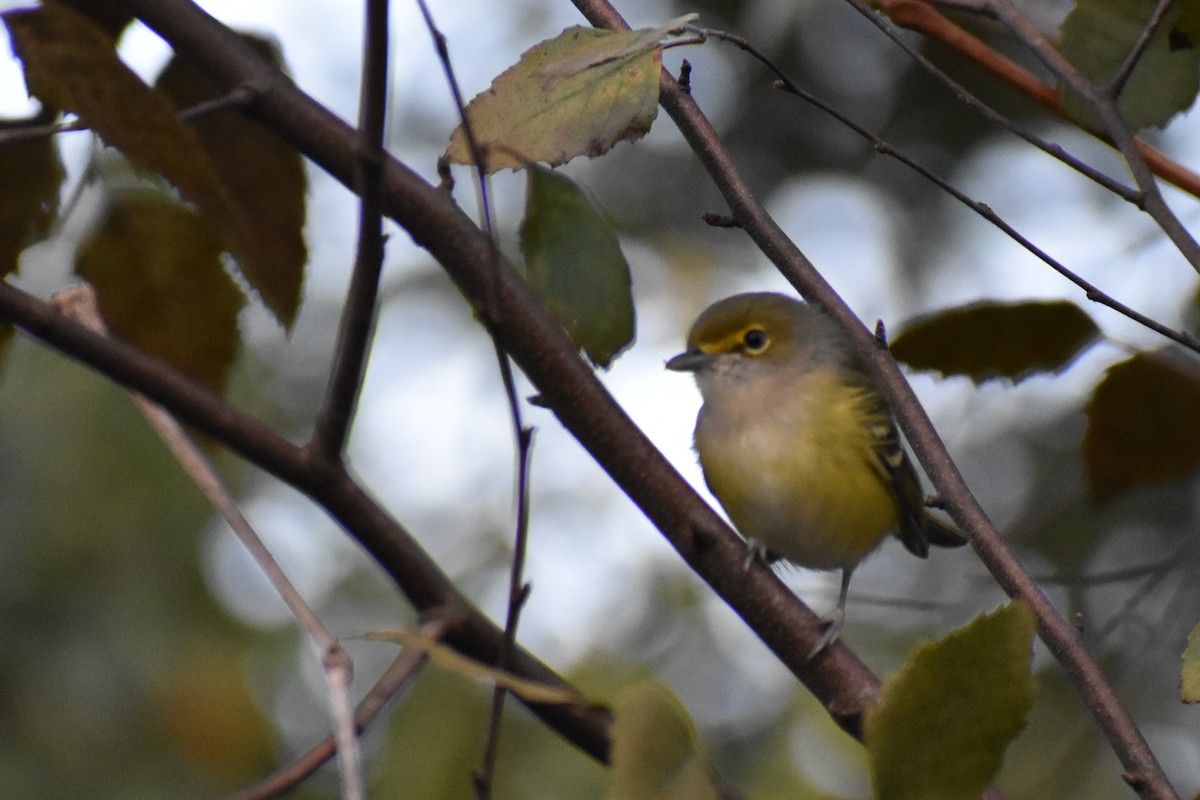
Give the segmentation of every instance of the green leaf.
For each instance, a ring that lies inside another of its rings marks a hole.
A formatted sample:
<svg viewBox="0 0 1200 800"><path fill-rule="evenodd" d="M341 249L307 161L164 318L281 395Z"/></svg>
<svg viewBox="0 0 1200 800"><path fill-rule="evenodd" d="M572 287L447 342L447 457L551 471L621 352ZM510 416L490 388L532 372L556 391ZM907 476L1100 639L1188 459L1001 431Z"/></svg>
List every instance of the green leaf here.
<svg viewBox="0 0 1200 800"><path fill-rule="evenodd" d="M1023 727L1034 698L1034 683L1031 671L1031 646L1035 619L1026 604L1016 600L940 640L919 646L910 656L900 672L886 681L881 702L867 716L864 731L876 800L976 800L993 780L1007 747Z"/></svg>
<svg viewBox="0 0 1200 800"><path fill-rule="evenodd" d="M148 87L115 56L113 39L82 14L53 2L38 9L6 12L3 17L11 36L14 50L23 63L28 90L49 106L73 112L108 143L120 149L133 163L163 177L215 222L229 250L242 260L246 254L246 224L240 219L229 194L217 176L194 130L176 118L174 105L163 94Z"/></svg>
<svg viewBox="0 0 1200 800"><path fill-rule="evenodd" d="M1200 84L1200 0L1183 0L1174 4L1155 33L1119 97L1118 105L1128 124L1135 130L1148 126L1161 126L1194 103ZM1099 86L1107 82L1127 57L1157 4L1157 0L1079 0L1061 27L1061 53L1086 77ZM1076 94L1064 89L1062 96L1064 108L1072 118L1092 127L1097 127L1094 114Z"/></svg>
<svg viewBox="0 0 1200 800"><path fill-rule="evenodd" d="M1197 624L1189 634L1186 647L1182 657L1183 664L1181 672L1181 682L1180 695L1183 702L1190 703L1200 702L1200 624Z"/></svg>
<svg viewBox="0 0 1200 800"><path fill-rule="evenodd" d="M246 221L249 233L245 257L239 264L248 282L260 293L264 302L285 327L291 328L299 307L307 255L303 233L306 211L306 177L301 155L273 134L234 108L201 116L192 124L222 183L227 187L240 218ZM180 107L190 107L218 96L217 88L196 68L176 55L160 75L155 84ZM263 56L282 68L282 55L273 41L245 35L244 40Z"/></svg>
<svg viewBox="0 0 1200 800"><path fill-rule="evenodd" d="M49 232L58 210L60 186L64 175L56 146L52 136L39 139L15 142L0 147L0 278L17 270L19 254L29 245L44 238Z"/></svg>
<svg viewBox="0 0 1200 800"><path fill-rule="evenodd" d="M1083 456L1090 495L1094 502L1103 503L1126 491L1144 485L1181 479L1195 472L1200 465L1200 370L1190 361L1169 349L1137 355L1111 367L1095 390L1087 410L1088 421L1082 444Z"/></svg>
<svg viewBox="0 0 1200 800"><path fill-rule="evenodd" d="M614 719L610 732L612 744L611 759L611 780L607 800L716 800L719 796L713 782L713 773L694 726L685 708L670 691L658 684L646 681L634 685L623 691L614 708Z"/></svg>
<svg viewBox="0 0 1200 800"><path fill-rule="evenodd" d="M221 243L209 221L160 194L148 191L132 191L113 198L102 225L79 248L75 271L95 286L102 316L113 333L172 364L216 391L223 389L239 343L237 316L246 299L222 266Z"/></svg>
<svg viewBox="0 0 1200 800"><path fill-rule="evenodd" d="M917 370L935 370L945 375L967 375L978 383L993 378L1004 377L1018 382L1037 372L1061 372L1098 338L1100 331L1088 315L1075 305L1065 301L1044 302L1030 301L1012 304L982 302L940 312L911 321L891 344L890 349L895 358Z"/></svg>
<svg viewBox="0 0 1200 800"><path fill-rule="evenodd" d="M611 222L595 201L579 186L564 176L532 164L528 174L526 212L520 228L521 247L525 261L527 283L551 314L562 323L575 343L595 365L607 367L615 356L633 340L634 322L630 270L624 258Z"/></svg>
<svg viewBox="0 0 1200 800"><path fill-rule="evenodd" d="M614 32L574 26L525 52L518 63L496 78L489 89L475 97L464 110L474 136L484 155L485 169L489 174L505 168L522 169L528 162L541 161L557 166L579 155L600 156L621 140L639 140L649 129L657 114L661 51L656 39L647 43L644 31ZM453 133L444 158L453 163L474 164L465 132L460 125Z"/></svg>

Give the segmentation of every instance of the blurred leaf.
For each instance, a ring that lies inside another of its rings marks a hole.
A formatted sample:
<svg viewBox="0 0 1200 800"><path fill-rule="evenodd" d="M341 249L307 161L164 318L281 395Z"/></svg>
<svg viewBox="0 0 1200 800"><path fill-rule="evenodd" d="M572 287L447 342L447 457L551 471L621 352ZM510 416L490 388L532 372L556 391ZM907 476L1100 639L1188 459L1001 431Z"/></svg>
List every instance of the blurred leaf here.
<svg viewBox="0 0 1200 800"><path fill-rule="evenodd" d="M73 112L108 143L120 149L132 162L165 178L215 222L229 250L242 259L246 251L246 229L228 193L215 172L194 130L175 117L175 107L163 94L148 87L117 58L112 39L86 17L62 5L49 4L39 9L10 11L3 15L13 41L13 49L23 62L28 91L50 106Z"/></svg>
<svg viewBox="0 0 1200 800"><path fill-rule="evenodd" d="M937 641L922 645L911 654L900 672L886 681L881 702L867 716L864 733L871 765L872 782L877 800L976 800L994 778L1007 747L1024 726L1035 696L1031 667L1031 646L1035 619L1026 604L1016 600L993 613L980 616L969 625Z"/></svg>
<svg viewBox="0 0 1200 800"><path fill-rule="evenodd" d="M249 690L240 654L225 644L197 643L175 656L174 663L156 688L156 710L162 735L174 752L204 767L228 781L249 780L271 766L274 756L272 725L260 710Z"/></svg>
<svg viewBox="0 0 1200 800"><path fill-rule="evenodd" d="M612 800L715 800L720 796L714 785L712 770L694 725L685 708L671 692L659 684L643 681L625 689L617 700L611 732L611 781L607 799Z"/></svg>
<svg viewBox="0 0 1200 800"><path fill-rule="evenodd" d="M303 233L306 211L306 177L300 153L236 109L230 108L201 116L193 124L199 139L248 228L246 256L238 262L249 283L261 294L264 302L285 327L291 327L299 307L307 254ZM183 109L220 96L215 86L196 68L176 55L160 75L155 85ZM282 68L282 55L273 41L246 35L242 38L263 57Z"/></svg>
<svg viewBox="0 0 1200 800"><path fill-rule="evenodd" d="M1127 123L1135 130L1148 126L1162 126L1174 116L1192 106L1200 86L1200 0L1181 0L1168 11L1126 84L1118 103ZM1086 77L1099 86L1108 81L1126 58L1157 5L1157 0L1079 0L1061 27L1061 53ZM1098 128L1093 112L1078 95L1064 88L1061 93L1064 107L1072 118Z"/></svg>
<svg viewBox="0 0 1200 800"><path fill-rule="evenodd" d="M583 189L566 177L537 165L531 165L528 174L526 213L520 228L521 247L525 260L527 282L552 315L562 323L575 343L595 365L607 367L615 356L631 342L634 336L634 319L630 272L611 222L603 210Z"/></svg>
<svg viewBox="0 0 1200 800"><path fill-rule="evenodd" d="M647 43L643 31L613 32L575 26L525 52L518 63L496 78L489 89L475 97L464 109L477 143L484 152L486 172L492 173L504 168L519 169L536 160L559 165L579 155L599 156L623 139L638 140L648 131L657 113L661 55L656 39ZM444 158L453 163L474 164L464 130L460 125L454 132Z"/></svg>
<svg viewBox="0 0 1200 800"><path fill-rule="evenodd" d="M167 361L216 391L223 389L239 343L237 318L245 298L221 265L221 243L207 220L161 195L148 191L133 191L113 197L103 224L79 247L75 271L95 286L104 320L116 335Z"/></svg>
<svg viewBox="0 0 1200 800"><path fill-rule="evenodd" d="M134 15L130 12L120 3L114 3L110 0L60 0L62 4L70 7L86 16L94 22L114 40L118 39L123 30L134 20Z"/></svg>
<svg viewBox="0 0 1200 800"><path fill-rule="evenodd" d="M17 270L19 256L26 247L43 238L49 233L58 209L60 188L64 175L56 144L51 136L38 139L14 142L0 147L0 278Z"/></svg>
<svg viewBox="0 0 1200 800"><path fill-rule="evenodd" d="M1181 685L1180 694L1183 701L1187 703L1195 703L1200 702L1200 623L1198 623L1189 634L1186 647L1182 658Z"/></svg>
<svg viewBox="0 0 1200 800"><path fill-rule="evenodd" d="M1017 382L1037 372L1060 372L1098 338L1100 331L1090 317L1075 305L1065 301L1029 302L1011 304L983 302L935 313L909 322L889 347L894 357L917 370L935 370L945 375L965 374L977 383L993 378L1005 377Z"/></svg>
<svg viewBox="0 0 1200 800"><path fill-rule="evenodd" d="M529 702L551 704L571 704L581 702L581 698L570 690L525 679L495 667L484 664L461 654L449 646L412 631L399 629L372 632L365 635L368 640L393 642L402 646L419 648L433 661L443 668L474 680L489 680Z"/></svg>
<svg viewBox="0 0 1200 800"><path fill-rule="evenodd" d="M1082 444L1083 456L1090 495L1094 502L1103 503L1128 490L1148 484L1182 479L1200 467L1200 369L1169 349L1151 353L1141 353L1108 369L1105 377L1096 388L1087 409L1088 421Z"/></svg>

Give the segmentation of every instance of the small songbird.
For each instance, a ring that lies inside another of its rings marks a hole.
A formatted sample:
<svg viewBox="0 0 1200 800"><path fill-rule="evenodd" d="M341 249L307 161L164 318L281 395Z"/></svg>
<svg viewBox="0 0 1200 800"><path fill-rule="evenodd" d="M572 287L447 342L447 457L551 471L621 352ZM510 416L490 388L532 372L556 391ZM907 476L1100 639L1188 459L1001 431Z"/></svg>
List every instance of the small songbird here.
<svg viewBox="0 0 1200 800"><path fill-rule="evenodd" d="M837 608L824 618L826 627L814 654L836 640L841 630L850 578L856 566L892 531L911 553L925 559L930 545L955 548L967 542L961 533L926 510L916 472L904 449L886 399L837 326L818 309L777 293L746 293L723 299L703 311L690 330L685 351L666 362L667 369L693 373L704 401L695 426L694 443L707 485L750 545L747 567L756 555L815 569L841 569L842 577Z"/></svg>

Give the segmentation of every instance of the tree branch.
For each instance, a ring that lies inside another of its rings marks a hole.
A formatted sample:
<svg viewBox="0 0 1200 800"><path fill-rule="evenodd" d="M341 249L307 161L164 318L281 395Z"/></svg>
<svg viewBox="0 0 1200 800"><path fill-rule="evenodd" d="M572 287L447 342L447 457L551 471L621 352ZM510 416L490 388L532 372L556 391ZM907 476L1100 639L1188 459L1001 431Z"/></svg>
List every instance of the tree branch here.
<svg viewBox="0 0 1200 800"><path fill-rule="evenodd" d="M8 320L60 352L91 367L120 384L145 395L180 419L316 501L373 556L418 611L444 610L454 618L445 635L445 642L477 660L494 663L501 648L503 633L465 598L405 529L389 516L341 465L313 459L304 450L288 442L263 423L238 411L222 398L161 361L124 342L97 335L5 281L0 281L0 319ZM544 721L594 758L607 760L609 716L603 709L555 705L531 707ZM510 657L512 671L524 677L554 686L568 686L564 680L522 648L516 648ZM352 149L347 151L348 163L354 158Z"/></svg>
<svg viewBox="0 0 1200 800"><path fill-rule="evenodd" d="M1126 779L1144 798L1178 798L1162 768L1076 631L1060 614L1008 546L976 500L898 366L808 260L771 217L738 170L731 155L689 93L680 90L674 79L664 70L661 80L661 101L729 204L735 221L806 299L816 302L836 319L887 393L906 436L956 522L970 535L972 545L1005 592L1028 601L1037 618L1040 635L1083 697L1127 772ZM626 30L628 25L605 0L574 0L575 5L594 26Z"/></svg>
<svg viewBox="0 0 1200 800"><path fill-rule="evenodd" d="M367 0L366 7L355 185L360 199L358 241L355 263L341 323L325 403L319 414L311 447L320 457L331 460L341 460L364 377L368 350L374 327L378 291L384 256L381 201L381 168L386 118L388 79L388 0Z"/></svg>
<svg viewBox="0 0 1200 800"><path fill-rule="evenodd" d="M765 566L742 571L743 542L698 496L618 406L577 353L560 325L547 315L509 262L494 258L491 243L450 198L390 157L384 168L383 209L439 261L479 313L484 323L536 386L547 406L663 533L693 569L712 586L848 730L861 736L861 716L878 696L879 681L845 646L837 645L808 660L821 632L818 618ZM264 87L247 112L344 184L352 187L354 132L249 49L235 35L188 0L125 0L126 6L182 54L199 65L218 86L249 84ZM357 518L349 516L346 527L374 553L374 538L359 531ZM489 650L494 642L490 623L486 630ZM412 557L424 565L428 557L420 551ZM585 747L594 754L603 748Z"/></svg>

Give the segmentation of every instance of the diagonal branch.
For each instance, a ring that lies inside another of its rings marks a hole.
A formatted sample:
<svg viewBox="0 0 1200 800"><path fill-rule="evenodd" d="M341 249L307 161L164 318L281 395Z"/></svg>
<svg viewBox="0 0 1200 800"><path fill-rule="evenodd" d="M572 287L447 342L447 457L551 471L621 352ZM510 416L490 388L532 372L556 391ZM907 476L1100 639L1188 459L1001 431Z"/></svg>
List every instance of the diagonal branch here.
<svg viewBox="0 0 1200 800"><path fill-rule="evenodd" d="M1144 738L1073 627L1060 614L1008 546L969 489L898 366L773 219L743 177L717 133L691 97L664 70L661 101L721 191L740 226L804 297L817 303L836 319L888 394L904 432L958 525L970 535L971 543L997 581L1010 596L1024 598L1035 612L1041 637L1083 697L1125 768L1126 778L1144 798L1174 798L1178 797ZM592 25L621 30L629 27L606 0L575 0L576 5Z"/></svg>
<svg viewBox="0 0 1200 800"><path fill-rule="evenodd" d="M317 461L258 420L241 413L216 394L161 361L124 342L100 336L5 281L0 281L0 319L13 323L60 352L91 367L120 384L145 395L178 418L316 501L373 556L418 611L440 610L453 618L444 636L446 643L477 660L495 663L504 634L463 595L407 531L390 517L340 464ZM604 709L556 705L530 707L548 724L599 761L607 759L609 714ZM511 654L511 670L524 677L554 686L568 686L564 680L524 649L516 647ZM353 149L347 151L348 165L353 159Z"/></svg>
<svg viewBox="0 0 1200 800"><path fill-rule="evenodd" d="M832 646L814 661L808 658L820 635L819 619L766 568L740 569L744 544L697 495L615 402L577 353L560 325L547 315L509 262L494 258L491 242L448 197L392 158L384 168L384 210L435 256L479 313L483 322L535 385L545 403L694 568L826 706L842 727L861 736L861 717L878 696L879 682L846 646ZM199 65L218 86L249 84L264 87L247 112L347 186L352 186L355 131L310 98L242 43L235 35L188 0L125 0L127 6L182 54ZM605 752L601 743L584 736L597 730L572 719L573 729L592 754ZM374 553L372 536L363 533L352 516L342 522ZM492 627L474 626L493 647ZM469 629L450 641L463 648ZM424 564L428 557L420 551L413 557ZM551 718L554 710L538 709L544 718Z"/></svg>

